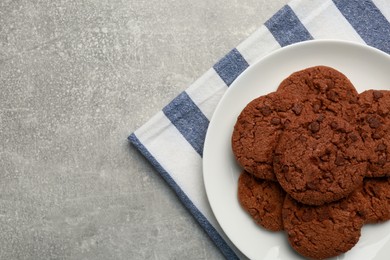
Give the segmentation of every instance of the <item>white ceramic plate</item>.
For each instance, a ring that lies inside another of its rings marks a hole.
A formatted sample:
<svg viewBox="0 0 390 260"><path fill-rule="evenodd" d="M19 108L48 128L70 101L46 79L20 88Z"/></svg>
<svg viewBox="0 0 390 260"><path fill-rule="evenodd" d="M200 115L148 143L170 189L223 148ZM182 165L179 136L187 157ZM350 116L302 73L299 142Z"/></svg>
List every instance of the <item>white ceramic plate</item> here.
<svg viewBox="0 0 390 260"><path fill-rule="evenodd" d="M210 123L205 142L203 163L204 181L209 202L220 225L229 238L241 252L251 259L281 259L285 260L302 259L289 246L285 234L281 232L275 233L266 231L254 223L247 213L242 210L237 199L237 181L241 170L235 161L231 149L231 134L237 117L246 104L256 97L275 91L282 80L294 72L309 67L317 65L324 65L332 67L344 73L355 86L359 93L367 89L390 89L390 56L376 49L358 44L346 42L326 40L320 40L300 43L280 49L267 56L246 70L229 88L217 107ZM390 222L363 227L362 236L358 244L351 250L336 259L388 259L390 252Z"/></svg>

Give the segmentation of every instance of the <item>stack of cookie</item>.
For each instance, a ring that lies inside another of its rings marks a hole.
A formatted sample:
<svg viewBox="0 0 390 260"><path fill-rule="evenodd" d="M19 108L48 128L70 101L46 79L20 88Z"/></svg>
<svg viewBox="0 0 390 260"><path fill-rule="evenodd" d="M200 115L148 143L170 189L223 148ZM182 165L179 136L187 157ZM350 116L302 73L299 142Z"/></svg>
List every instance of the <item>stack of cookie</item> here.
<svg viewBox="0 0 390 260"><path fill-rule="evenodd" d="M349 250L358 242L363 224L381 222L390 219L390 91L369 90L359 94L345 75L330 67L316 66L292 74L281 83L277 91L253 100L246 106L237 119L232 136L232 146L235 157L244 170L239 179L238 190L238 197L242 206L256 222L265 228L274 231L285 230L290 244L297 252L306 257L321 259L337 256Z"/></svg>

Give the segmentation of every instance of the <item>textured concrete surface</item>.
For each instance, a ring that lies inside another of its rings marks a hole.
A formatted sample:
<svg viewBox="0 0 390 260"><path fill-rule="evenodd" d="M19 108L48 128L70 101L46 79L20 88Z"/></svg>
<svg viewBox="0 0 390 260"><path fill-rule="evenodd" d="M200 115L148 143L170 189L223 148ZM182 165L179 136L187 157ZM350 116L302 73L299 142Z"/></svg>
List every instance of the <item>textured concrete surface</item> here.
<svg viewBox="0 0 390 260"><path fill-rule="evenodd" d="M283 0L274 1L256 0L233 1L149 0L89 0L83 1L69 0L53 1L1 0L0 6L0 259L221 259L221 255L163 181L137 151L127 143L126 136L146 121L231 49L247 36L287 2Z"/></svg>

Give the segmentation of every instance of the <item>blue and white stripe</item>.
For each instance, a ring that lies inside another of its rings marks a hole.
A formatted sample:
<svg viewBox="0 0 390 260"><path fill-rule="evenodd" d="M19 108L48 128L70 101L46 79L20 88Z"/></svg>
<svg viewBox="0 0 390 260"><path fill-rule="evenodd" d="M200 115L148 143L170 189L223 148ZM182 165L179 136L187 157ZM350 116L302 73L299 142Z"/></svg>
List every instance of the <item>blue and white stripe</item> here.
<svg viewBox="0 0 390 260"><path fill-rule="evenodd" d="M215 108L225 92L235 79L249 66L253 64L270 52L284 46L297 42L315 39L339 39L368 44L390 54L390 2L383 0L294 0L280 10L246 40L232 50L187 89L179 95L145 124L128 137L130 141L151 163L176 193L179 198L192 214L212 240L220 249L227 259L235 259L243 257L225 236L213 215L207 200L203 184L202 169L202 160L204 140L208 126Z"/></svg>

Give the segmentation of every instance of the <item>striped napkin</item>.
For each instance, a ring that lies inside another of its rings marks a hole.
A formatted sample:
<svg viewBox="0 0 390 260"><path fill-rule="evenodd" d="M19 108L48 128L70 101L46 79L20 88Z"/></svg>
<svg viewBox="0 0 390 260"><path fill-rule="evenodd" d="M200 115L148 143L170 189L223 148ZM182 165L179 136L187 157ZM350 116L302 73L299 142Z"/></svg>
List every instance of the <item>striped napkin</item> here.
<svg viewBox="0 0 390 260"><path fill-rule="evenodd" d="M247 39L231 51L196 81L167 105L146 123L129 136L130 141L150 162L175 192L179 198L227 259L244 258L224 234L213 215L207 199L203 183L202 170L202 162L203 148L206 132L213 113L220 99L231 84L244 70L270 52L287 45L298 42L315 39L335 39L351 41L370 45L390 54L390 1L384 0L294 0L274 14L270 19Z"/></svg>

